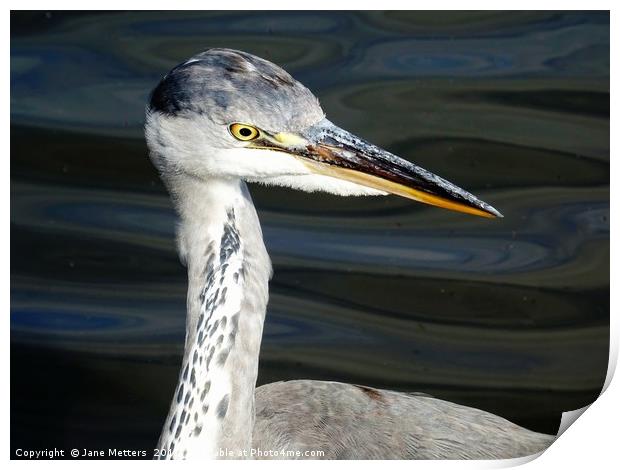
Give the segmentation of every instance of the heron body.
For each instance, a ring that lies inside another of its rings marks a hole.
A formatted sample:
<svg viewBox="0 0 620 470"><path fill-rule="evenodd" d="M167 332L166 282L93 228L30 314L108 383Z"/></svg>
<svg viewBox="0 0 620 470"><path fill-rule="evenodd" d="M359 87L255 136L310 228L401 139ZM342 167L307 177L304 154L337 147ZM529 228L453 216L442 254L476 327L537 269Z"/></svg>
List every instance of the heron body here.
<svg viewBox="0 0 620 470"><path fill-rule="evenodd" d="M147 111L145 131L150 155L170 193L180 217L177 235L178 250L188 269L188 287L185 349L179 379L158 445L165 458L503 458L525 456L546 449L553 437L526 430L490 413L428 397L339 383L306 380L275 383L256 388L259 353L268 298L268 283L272 272L259 221L245 181L290 187L310 192L321 190L344 196L395 194L437 206L487 217L501 216L494 208L445 180L356 137L329 122L313 94L278 66L244 52L213 48L194 57L170 71L153 91Z"/></svg>

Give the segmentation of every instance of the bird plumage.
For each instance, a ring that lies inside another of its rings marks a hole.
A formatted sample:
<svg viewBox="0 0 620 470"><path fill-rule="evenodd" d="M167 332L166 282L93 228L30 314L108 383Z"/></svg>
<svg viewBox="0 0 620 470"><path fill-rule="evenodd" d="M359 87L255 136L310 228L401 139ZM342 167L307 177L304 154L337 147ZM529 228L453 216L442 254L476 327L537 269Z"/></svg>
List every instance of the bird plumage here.
<svg viewBox="0 0 620 470"><path fill-rule="evenodd" d="M553 437L527 430L493 414L431 397L376 389L370 387L333 382L296 380L265 385L256 389L256 420L254 431L253 449L282 449L281 458L360 459L497 459L521 457L544 451L553 441ZM320 449L322 454L311 453Z"/></svg>
<svg viewBox="0 0 620 470"><path fill-rule="evenodd" d="M317 100L311 92L276 65L243 52L215 48L197 55L170 71L153 91L148 107L145 131L151 157L171 195L180 217L177 235L178 249L189 270L185 351L177 386L158 446L166 458L262 458L251 450L295 452L283 457L298 458L297 451L324 451L322 458L502 458L526 455L543 450L553 438L528 431L489 413L432 398L331 382L305 381L280 382L255 389L262 332L267 305L271 263L264 244L260 224L244 180L286 186L308 191L321 190L340 195L372 195L392 193L434 205L486 217L501 217L498 211L464 190L431 173L358 138L328 122Z"/></svg>

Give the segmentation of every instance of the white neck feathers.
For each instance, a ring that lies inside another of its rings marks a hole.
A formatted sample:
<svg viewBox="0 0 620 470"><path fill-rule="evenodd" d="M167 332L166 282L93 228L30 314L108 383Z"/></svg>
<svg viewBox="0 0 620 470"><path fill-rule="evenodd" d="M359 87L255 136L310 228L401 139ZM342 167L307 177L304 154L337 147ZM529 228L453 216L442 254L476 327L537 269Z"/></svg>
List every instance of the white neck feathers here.
<svg viewBox="0 0 620 470"><path fill-rule="evenodd" d="M178 235L179 250L187 262L188 276L187 319L185 350L179 381L158 447L172 450L173 458L195 458L242 457L245 449L249 456L254 418L254 392L257 374L259 353L268 294L268 281L271 275L271 265L263 241L258 218L245 184L239 180L213 180L207 182L189 177L176 181L174 191L181 219Z"/></svg>

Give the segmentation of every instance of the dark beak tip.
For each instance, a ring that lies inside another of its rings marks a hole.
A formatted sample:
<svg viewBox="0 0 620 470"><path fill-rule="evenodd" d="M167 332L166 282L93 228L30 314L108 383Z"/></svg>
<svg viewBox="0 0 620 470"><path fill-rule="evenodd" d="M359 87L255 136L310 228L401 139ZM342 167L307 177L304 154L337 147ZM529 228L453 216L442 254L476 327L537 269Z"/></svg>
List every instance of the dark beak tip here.
<svg viewBox="0 0 620 470"><path fill-rule="evenodd" d="M501 213L496 209L490 206L485 209L485 210L495 218L504 218L503 214Z"/></svg>

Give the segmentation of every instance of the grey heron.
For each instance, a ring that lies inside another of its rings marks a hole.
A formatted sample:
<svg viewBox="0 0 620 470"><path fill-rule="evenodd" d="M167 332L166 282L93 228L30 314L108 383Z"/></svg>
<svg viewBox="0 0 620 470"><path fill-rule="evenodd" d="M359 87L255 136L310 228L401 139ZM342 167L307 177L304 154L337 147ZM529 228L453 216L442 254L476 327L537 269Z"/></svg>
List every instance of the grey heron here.
<svg viewBox="0 0 620 470"><path fill-rule="evenodd" d="M280 67L248 53L227 49L210 49L173 68L153 90L146 112L145 132L150 156L170 194L180 218L177 234L178 250L187 267L188 281L185 349L177 385L158 445L163 458L420 458L504 458L528 455L546 449L554 438L530 431L492 414L430 397L341 383L306 380L279 382L256 388L259 354L272 268L246 182L279 185L310 192L323 191L345 196L394 194L436 206L485 217L502 217L496 209L455 185L340 128L328 121L315 96Z"/></svg>

